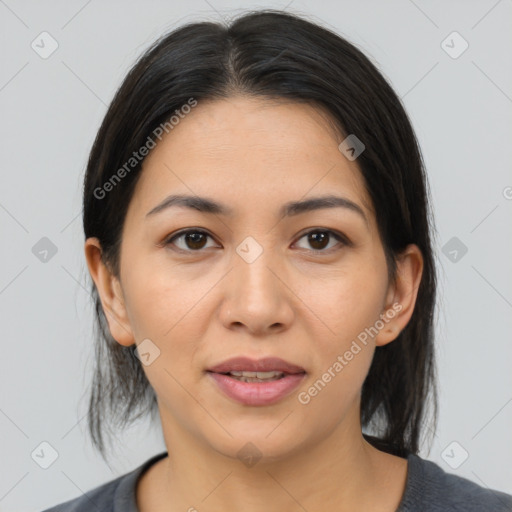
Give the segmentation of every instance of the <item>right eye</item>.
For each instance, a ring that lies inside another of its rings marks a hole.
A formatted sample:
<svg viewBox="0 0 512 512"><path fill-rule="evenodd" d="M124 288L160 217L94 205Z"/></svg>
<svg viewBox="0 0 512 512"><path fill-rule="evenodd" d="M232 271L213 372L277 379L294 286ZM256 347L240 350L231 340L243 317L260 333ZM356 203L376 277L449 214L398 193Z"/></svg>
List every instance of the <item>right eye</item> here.
<svg viewBox="0 0 512 512"><path fill-rule="evenodd" d="M164 241L164 246L173 245L177 247L179 251L192 252L197 252L205 248L205 243L208 237L213 238L208 233L202 230L194 229L187 229L171 235L171 236ZM181 246L174 242L176 241L181 241Z"/></svg>

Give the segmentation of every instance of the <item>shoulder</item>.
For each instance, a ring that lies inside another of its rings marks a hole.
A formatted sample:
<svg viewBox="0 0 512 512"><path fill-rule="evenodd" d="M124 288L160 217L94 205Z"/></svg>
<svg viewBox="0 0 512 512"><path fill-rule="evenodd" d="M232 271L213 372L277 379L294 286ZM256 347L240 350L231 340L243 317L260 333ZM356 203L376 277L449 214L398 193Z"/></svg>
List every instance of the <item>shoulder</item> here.
<svg viewBox="0 0 512 512"><path fill-rule="evenodd" d="M45 510L42 512L83 512L93 510L100 512L109 512L113 511L114 498L116 491L119 487L121 481L127 477L127 475L123 475L109 482L90 490L78 497L61 503L55 506Z"/></svg>
<svg viewBox="0 0 512 512"><path fill-rule="evenodd" d="M96 512L138 512L136 504L136 484L142 473L159 460L167 455L167 453L162 453L154 456L130 472L122 475L110 481L92 489L73 499L61 503L43 511L44 512L89 512L93 510Z"/></svg>
<svg viewBox="0 0 512 512"><path fill-rule="evenodd" d="M505 512L512 512L512 495L482 486L468 479L445 471L434 462L424 459L414 454L408 454L408 473L406 487L398 512L411 512L419 510L426 512L478 512L482 511Z"/></svg>

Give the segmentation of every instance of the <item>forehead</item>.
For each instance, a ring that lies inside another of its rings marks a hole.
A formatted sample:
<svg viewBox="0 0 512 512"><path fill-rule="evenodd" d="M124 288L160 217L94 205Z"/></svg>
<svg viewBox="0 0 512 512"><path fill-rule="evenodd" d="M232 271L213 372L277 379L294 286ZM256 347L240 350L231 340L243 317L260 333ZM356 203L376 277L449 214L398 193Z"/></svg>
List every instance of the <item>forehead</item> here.
<svg viewBox="0 0 512 512"><path fill-rule="evenodd" d="M233 211L261 208L279 210L283 203L313 196L338 193L361 206L371 219L371 202L366 193L362 176L355 161L350 161L337 149L344 136L338 133L326 112L312 105L287 101L267 100L251 97L237 96L213 101L201 101L168 132L144 160L142 174L136 188L137 203L143 216L170 193L175 193L213 197L233 207Z"/></svg>

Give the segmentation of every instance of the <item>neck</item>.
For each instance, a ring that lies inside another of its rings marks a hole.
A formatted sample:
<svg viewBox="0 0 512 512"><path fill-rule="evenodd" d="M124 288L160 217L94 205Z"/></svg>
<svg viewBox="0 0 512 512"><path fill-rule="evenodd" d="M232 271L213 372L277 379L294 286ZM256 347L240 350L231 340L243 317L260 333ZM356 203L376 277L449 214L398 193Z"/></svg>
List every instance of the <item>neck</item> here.
<svg viewBox="0 0 512 512"><path fill-rule="evenodd" d="M277 453L270 442L260 449L244 440L237 445L244 448L239 456L237 448L231 456L224 455L230 449L214 450L210 445L199 443L196 436L183 430L161 411L165 438L169 456L162 460L158 482L151 510L188 511L202 510L207 511L243 510L247 512L294 512L298 510L316 510L320 508L325 512L346 512L356 510L395 511L404 492L407 466L406 460L377 450L363 438L358 421L342 422L324 439L310 439L308 444L297 445L288 453ZM233 445L233 440L228 438L227 443Z"/></svg>

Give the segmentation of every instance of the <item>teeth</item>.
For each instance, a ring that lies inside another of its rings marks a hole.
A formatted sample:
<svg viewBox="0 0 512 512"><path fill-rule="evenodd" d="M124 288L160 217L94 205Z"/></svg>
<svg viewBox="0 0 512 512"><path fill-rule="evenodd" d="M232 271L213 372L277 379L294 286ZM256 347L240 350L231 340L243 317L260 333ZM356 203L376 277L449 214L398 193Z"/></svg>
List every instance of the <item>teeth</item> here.
<svg viewBox="0 0 512 512"><path fill-rule="evenodd" d="M240 371L232 371L228 374L238 380L244 382L261 382L268 381L277 380L284 377L284 373L279 371L260 372Z"/></svg>
<svg viewBox="0 0 512 512"><path fill-rule="evenodd" d="M271 382L285 377L283 376L278 376L273 378L267 379L252 378L246 377L230 376L234 379L238 380L242 382L251 383L253 383L258 382L256 383Z"/></svg>
<svg viewBox="0 0 512 512"><path fill-rule="evenodd" d="M278 371L261 372L239 371L230 371L230 375L238 377L250 378L265 379L269 379L282 376L285 373Z"/></svg>

